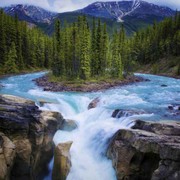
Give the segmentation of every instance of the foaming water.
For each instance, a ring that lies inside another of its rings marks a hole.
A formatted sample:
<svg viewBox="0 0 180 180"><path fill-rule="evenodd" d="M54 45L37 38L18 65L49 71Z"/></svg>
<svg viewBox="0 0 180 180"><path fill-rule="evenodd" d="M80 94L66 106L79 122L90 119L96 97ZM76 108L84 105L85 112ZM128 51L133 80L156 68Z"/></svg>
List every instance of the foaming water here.
<svg viewBox="0 0 180 180"><path fill-rule="evenodd" d="M143 82L127 86L114 88L109 90L93 93L55 92L45 92L40 88L35 85L32 79L37 78L45 74L46 73L36 73L11 77L0 80L0 83L6 87L0 89L0 93L11 94L35 100L37 103L42 100L48 102L40 109L45 110L57 111L61 113L65 119L74 120L77 124L78 128L70 132L71 131L60 130L55 134L54 139L55 144L57 144L69 141L73 141L73 143L70 150L72 165L70 172L67 178L69 180L115 180L116 176L111 161L107 159L106 152L110 139L119 129L130 128L136 119L160 121L158 120L179 120L180 116L175 116L172 112L168 110L168 105L172 104L175 105L180 104L180 80L165 77L141 74L135 74L151 80L148 82ZM100 100L97 107L93 109L88 110L88 104L97 96ZM121 117L111 117L115 109L121 109L123 112ZM53 159L48 167L52 170ZM48 180L52 178L50 175L44 179Z"/></svg>

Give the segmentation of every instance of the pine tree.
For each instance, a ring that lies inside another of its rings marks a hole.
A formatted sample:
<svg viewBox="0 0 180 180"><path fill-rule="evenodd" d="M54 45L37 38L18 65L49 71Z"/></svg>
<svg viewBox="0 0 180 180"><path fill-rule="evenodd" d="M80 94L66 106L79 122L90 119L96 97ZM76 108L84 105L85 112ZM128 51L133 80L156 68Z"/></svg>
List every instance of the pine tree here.
<svg viewBox="0 0 180 180"><path fill-rule="evenodd" d="M81 44L81 48L80 65L80 78L85 80L88 79L89 79L90 75L90 52L89 54L90 50L90 34L89 30L85 16L84 16L82 20L82 25L81 29L82 35Z"/></svg>
<svg viewBox="0 0 180 180"><path fill-rule="evenodd" d="M119 53L118 40L118 34L116 31L113 36L112 49L112 63L111 72L111 76L115 78L122 78L123 68L123 62L122 64L121 54Z"/></svg>
<svg viewBox="0 0 180 180"><path fill-rule="evenodd" d="M95 68L96 66L96 75L100 75L102 72L101 64L102 60L101 53L102 55L101 51L102 53L101 49L102 51L101 47L102 37L101 22L99 18L98 21L98 23L96 39L96 53L97 55L96 64Z"/></svg>
<svg viewBox="0 0 180 180"><path fill-rule="evenodd" d="M70 50L71 48L72 63L72 77L78 77L78 70L79 72L78 67L79 65L77 56L78 44L78 36L77 27L76 23L73 23L72 31L71 40L71 46Z"/></svg>
<svg viewBox="0 0 180 180"><path fill-rule="evenodd" d="M15 20L16 34L16 44L17 58L17 65L19 70L23 70L24 69L24 65L22 53L22 39L21 35L20 26L18 21L18 17L19 16L15 15Z"/></svg>
<svg viewBox="0 0 180 180"><path fill-rule="evenodd" d="M92 31L91 40L92 38L91 43L91 75L92 77L98 73L96 73L97 69L96 71L97 65L97 58L96 47L97 49L96 44L97 46L96 39L96 22L94 17L93 20L93 24Z"/></svg>
<svg viewBox="0 0 180 180"><path fill-rule="evenodd" d="M15 43L13 42L7 55L7 59L4 65L4 72L7 73L17 73L18 71L16 63L17 59L17 54L16 50Z"/></svg>
<svg viewBox="0 0 180 180"><path fill-rule="evenodd" d="M101 76L104 76L106 72L105 72L107 67L107 63L108 59L107 61L108 46L108 37L106 24L104 23L102 36L101 47Z"/></svg>
<svg viewBox="0 0 180 180"><path fill-rule="evenodd" d="M55 35L57 43L57 48L59 51L60 47L61 40L60 37L60 21L58 18L55 22Z"/></svg>
<svg viewBox="0 0 180 180"><path fill-rule="evenodd" d="M0 36L0 65L1 67L4 63L6 59L6 54L7 50L6 43L6 36L4 22L4 13L2 9L0 11L0 33L1 31Z"/></svg>

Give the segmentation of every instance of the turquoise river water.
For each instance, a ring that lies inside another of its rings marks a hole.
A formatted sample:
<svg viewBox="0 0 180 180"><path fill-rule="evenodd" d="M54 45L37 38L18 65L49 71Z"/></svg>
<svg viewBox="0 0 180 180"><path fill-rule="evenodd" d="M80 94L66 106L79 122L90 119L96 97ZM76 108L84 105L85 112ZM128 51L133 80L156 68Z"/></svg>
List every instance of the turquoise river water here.
<svg viewBox="0 0 180 180"><path fill-rule="evenodd" d="M70 172L67 178L69 180L115 180L116 178L114 169L113 169L111 161L105 156L109 140L117 130L124 128L129 128L133 125L134 121L138 119L155 121L166 120L180 120L180 116L175 114L175 112L168 109L168 105L180 105L180 80L171 78L152 75L138 74L135 75L140 76L150 80L151 81L137 83L121 87L118 87L103 91L88 93L66 92L46 92L41 88L36 86L32 80L45 74L45 72L37 73L7 77L3 79L0 79L0 84L4 85L4 87L0 89L0 94L7 94L14 95L34 100L38 106L38 101L43 100L50 102L41 107L42 110L48 110L57 111L61 113L65 119L68 119L76 121L78 128L72 131L58 130L53 138L56 145L59 143L69 141L74 141L70 150L72 165ZM143 112L143 114L126 116L125 113L123 117L117 118L112 118L111 115L115 109L129 110ZM96 97L99 97L100 101L97 108L88 110L87 108L89 103ZM52 168L53 159L49 165L50 171ZM52 179L50 173L49 176L45 178L47 180Z"/></svg>

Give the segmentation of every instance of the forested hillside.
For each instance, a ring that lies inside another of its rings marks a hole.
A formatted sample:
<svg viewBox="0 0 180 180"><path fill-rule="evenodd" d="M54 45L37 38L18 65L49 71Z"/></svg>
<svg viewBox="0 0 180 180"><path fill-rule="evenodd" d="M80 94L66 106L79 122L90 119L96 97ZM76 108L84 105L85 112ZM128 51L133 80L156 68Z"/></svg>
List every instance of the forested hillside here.
<svg viewBox="0 0 180 180"><path fill-rule="evenodd" d="M161 66L165 64L166 62L166 71L168 70L167 68L175 67L175 74L173 75L180 75L180 21L180 13L178 12L177 11L175 17L168 18L158 24L155 22L153 26L151 26L144 30L138 32L134 34L134 36L128 40L130 45L130 52L131 60L136 62L140 64L141 66L145 65L150 64L154 67L152 67L152 72L150 73L161 73Z"/></svg>
<svg viewBox="0 0 180 180"><path fill-rule="evenodd" d="M13 73L22 72L20 71L27 70L31 70L39 68L49 68L51 67L52 57L53 51L52 38L49 37L45 35L39 30L35 28L32 29L28 27L26 23L24 22L19 22L17 17L13 18L7 15L2 11L4 10L0 10L0 66L0 74Z"/></svg>
<svg viewBox="0 0 180 180"><path fill-rule="evenodd" d="M54 36L50 37L45 35L37 28L31 28L24 22L19 22L17 17L13 18L7 15L6 16L2 10L0 12L0 65L1 63L0 70L1 74L14 73L21 72L25 70L48 69L52 69L53 75L59 77L62 79L82 79L115 78L123 78L123 73L126 74L132 72L134 67L140 64L142 68L147 64L153 64L154 72L158 73L159 65L159 60L162 58L171 56L176 57L180 57L180 13L176 13L175 17L168 18L159 24L155 23L152 27L149 27L145 30L139 31L129 38L126 34L124 27L121 25L120 31L115 31L112 36L108 35L106 24L98 20L93 19L92 27L91 28L85 16L79 16L76 22L68 24L67 23L62 26L60 21L56 19ZM176 61L174 65L177 65L176 73L179 74L180 65Z"/></svg>
<svg viewBox="0 0 180 180"><path fill-rule="evenodd" d="M81 79L88 79L94 77L106 76L111 77L122 77L123 64L121 60L121 57L115 44L121 41L110 41L109 36L106 30L106 24L101 25L101 21L95 22L91 31L85 17L79 17L76 23L68 24L61 30L59 20L56 21L54 37L49 37L45 35L39 30L36 28L29 28L25 22L19 22L17 17L15 18L5 15L1 9L0 16L0 29L1 33L0 38L0 54L1 74L22 72L20 71L41 68L52 68L53 74L56 76L60 76L67 79L69 78L74 79L80 78ZM122 29L121 33L124 38L125 34L123 29Z"/></svg>

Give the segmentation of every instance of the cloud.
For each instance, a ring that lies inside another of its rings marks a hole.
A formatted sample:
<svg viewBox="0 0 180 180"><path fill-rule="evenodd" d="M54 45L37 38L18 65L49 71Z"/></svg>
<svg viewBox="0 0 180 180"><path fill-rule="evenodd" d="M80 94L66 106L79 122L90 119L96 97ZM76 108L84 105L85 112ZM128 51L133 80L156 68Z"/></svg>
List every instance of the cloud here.
<svg viewBox="0 0 180 180"><path fill-rule="evenodd" d="M60 0L55 0L53 4L54 10L58 11L59 12L63 12L76 10L84 7L89 4L88 1L76 0L77 1L72 0L68 0L64 1Z"/></svg>
<svg viewBox="0 0 180 180"><path fill-rule="evenodd" d="M115 1L113 0L0 0L0 6L8 6L12 4L30 4L38 6L52 11L61 12L71 11L83 8L84 7L91 3L98 1ZM180 10L180 0L144 0L155 4L166 6L172 7L171 8Z"/></svg>
<svg viewBox="0 0 180 180"><path fill-rule="evenodd" d="M166 6L167 6L176 10L176 9L180 10L180 0L145 0L145 1L159 5Z"/></svg>

